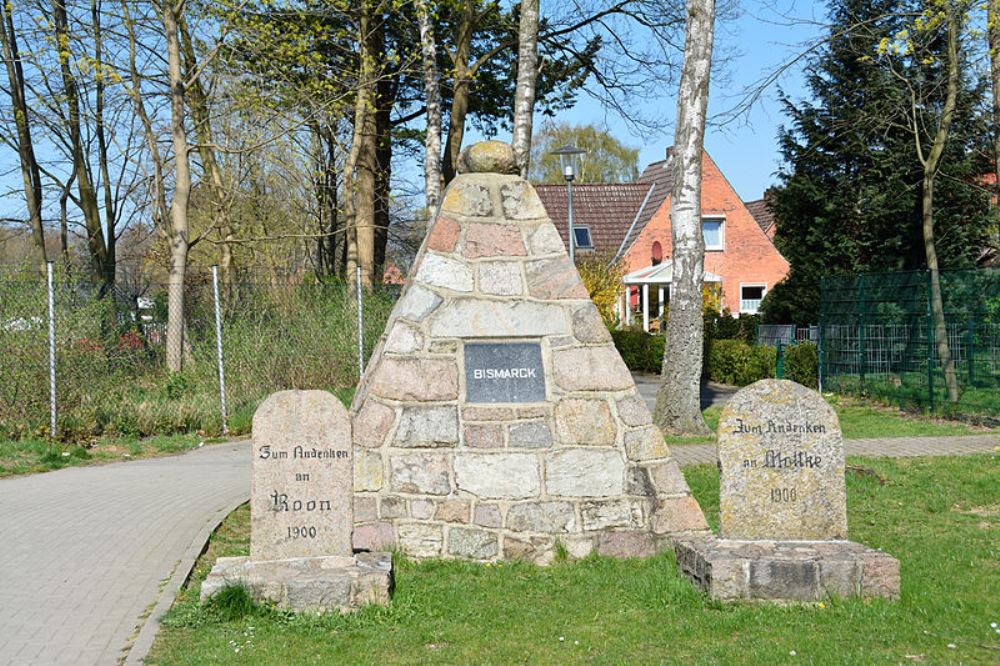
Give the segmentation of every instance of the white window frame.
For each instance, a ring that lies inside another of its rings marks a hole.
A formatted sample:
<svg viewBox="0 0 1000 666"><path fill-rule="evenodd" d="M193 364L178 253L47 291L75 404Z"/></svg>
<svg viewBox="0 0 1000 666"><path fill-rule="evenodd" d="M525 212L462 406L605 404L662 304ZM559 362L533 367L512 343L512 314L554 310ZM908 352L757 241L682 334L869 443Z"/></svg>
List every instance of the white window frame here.
<svg viewBox="0 0 1000 666"><path fill-rule="evenodd" d="M701 229L704 242L704 225L706 221L716 222L720 223L719 235L720 239L720 244L717 246L713 246L705 245L705 251L725 251L725 233L727 225L725 216L711 215L706 215L701 217Z"/></svg>
<svg viewBox="0 0 1000 666"><path fill-rule="evenodd" d="M743 299L743 287L749 287L753 288L758 287L763 289L760 301L761 303L769 291L767 282L740 282L739 288L740 304L740 315L746 314L751 315L759 313L759 302L756 310L750 311L744 309L744 300L755 300L753 299Z"/></svg>
<svg viewBox="0 0 1000 666"><path fill-rule="evenodd" d="M588 225L573 224L574 237L573 240L576 248L584 250L593 250L594 248L592 232ZM590 241L590 245L581 245L576 243L576 238L575 231L581 229L585 230Z"/></svg>

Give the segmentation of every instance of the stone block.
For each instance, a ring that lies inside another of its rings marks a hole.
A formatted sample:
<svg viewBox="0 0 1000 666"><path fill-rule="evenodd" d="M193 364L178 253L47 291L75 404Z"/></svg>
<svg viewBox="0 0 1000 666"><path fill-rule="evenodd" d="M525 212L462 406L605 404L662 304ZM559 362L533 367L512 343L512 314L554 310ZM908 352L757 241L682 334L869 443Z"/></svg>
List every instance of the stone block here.
<svg viewBox="0 0 1000 666"><path fill-rule="evenodd" d="M458 342L454 340L432 340L429 346L428 351L432 354L455 354L458 350Z"/></svg>
<svg viewBox="0 0 1000 666"><path fill-rule="evenodd" d="M463 442L466 447L486 449L491 448L503 448L504 440L503 426L496 423L487 423L485 424L474 424L466 425L463 430Z"/></svg>
<svg viewBox="0 0 1000 666"><path fill-rule="evenodd" d="M517 225L499 224L485 224L475 223L469 225L465 235L463 256L470 259L497 257L511 257L526 256L526 250L520 229Z"/></svg>
<svg viewBox="0 0 1000 666"><path fill-rule="evenodd" d="M645 466L656 493L660 495L670 495L685 494L689 492L688 486L679 466L675 460L670 460L650 464Z"/></svg>
<svg viewBox="0 0 1000 666"><path fill-rule="evenodd" d="M392 326L385 343L384 351L388 353L408 354L421 350L423 345L423 336L416 328L402 321L399 321Z"/></svg>
<svg viewBox="0 0 1000 666"><path fill-rule="evenodd" d="M888 554L876 551L867 551L861 558L861 592L863 597L877 597L891 599L898 599L900 594L900 568L899 561Z"/></svg>
<svg viewBox="0 0 1000 666"><path fill-rule="evenodd" d="M395 537L392 524L388 522L376 522L371 524L356 525L353 534L353 546L355 550L378 551L391 550L395 545Z"/></svg>
<svg viewBox="0 0 1000 666"><path fill-rule="evenodd" d="M391 519L404 518L408 517L408 513L406 500L400 497L389 496L381 498L379 509L381 519Z"/></svg>
<svg viewBox="0 0 1000 666"><path fill-rule="evenodd" d="M545 464L546 492L552 496L575 497L607 497L621 494L624 486L624 461L618 450L592 449L565 449L548 454Z"/></svg>
<svg viewBox="0 0 1000 666"><path fill-rule="evenodd" d="M652 529L657 534L671 534L685 532L696 532L708 530L708 526L701 509L696 500L690 495L679 497L658 499L652 521Z"/></svg>
<svg viewBox="0 0 1000 666"><path fill-rule="evenodd" d="M497 174L517 174L519 170L516 161L511 144L496 140L476 142L462 150L457 161L458 170L460 174L492 173Z"/></svg>
<svg viewBox="0 0 1000 666"><path fill-rule="evenodd" d="M469 518L471 503L467 500L444 500L438 503L434 519L442 522L465 523L469 523Z"/></svg>
<svg viewBox="0 0 1000 666"><path fill-rule="evenodd" d="M625 492L627 495L648 497L657 494L646 468L641 466L630 464L626 469Z"/></svg>
<svg viewBox="0 0 1000 666"><path fill-rule="evenodd" d="M406 358L385 356L381 358L372 383L371 393L392 400L416 402L456 400L458 396L458 367L453 359Z"/></svg>
<svg viewBox="0 0 1000 666"><path fill-rule="evenodd" d="M518 532L538 532L555 533L576 531L576 517L573 503L562 501L542 501L521 503L512 505L507 512L506 525L508 529Z"/></svg>
<svg viewBox="0 0 1000 666"><path fill-rule="evenodd" d="M578 341L585 343L611 343L611 335L596 306L593 302L587 302L573 309L572 314L572 322L573 334Z"/></svg>
<svg viewBox="0 0 1000 666"><path fill-rule="evenodd" d="M552 434L547 424L541 420L511 424L509 430L509 448L549 448L552 444Z"/></svg>
<svg viewBox="0 0 1000 666"><path fill-rule="evenodd" d="M616 429L608 403L604 400L565 398L558 402L555 409L555 419L559 438L562 443L567 444L610 446L615 443Z"/></svg>
<svg viewBox="0 0 1000 666"><path fill-rule="evenodd" d="M645 402L638 394L633 394L622 398L616 402L617 411L619 416L624 423L629 426L643 426L652 424L652 417Z"/></svg>
<svg viewBox="0 0 1000 666"><path fill-rule="evenodd" d="M634 383L631 375L618 353L612 345L597 347L584 347L561 349L553 351L553 360L554 378L557 385L567 391L615 391L633 388Z"/></svg>
<svg viewBox="0 0 1000 666"><path fill-rule="evenodd" d="M354 492L361 492L365 491L376 492L383 487L383 465L381 456L378 451L362 450L355 451L354 466Z"/></svg>
<svg viewBox="0 0 1000 666"><path fill-rule="evenodd" d="M538 496L540 489L539 467L536 455L525 453L468 453L462 452L455 455L454 469L457 488L481 498L492 499L525 499Z"/></svg>
<svg viewBox="0 0 1000 666"><path fill-rule="evenodd" d="M412 518L420 520L426 520L432 518L436 510L436 502L432 500L415 499L410 501L410 511Z"/></svg>
<svg viewBox="0 0 1000 666"><path fill-rule="evenodd" d="M498 528L502 526L502 520L501 511L499 505L491 503L478 503L475 508L473 522L478 525L490 528Z"/></svg>
<svg viewBox="0 0 1000 666"><path fill-rule="evenodd" d="M399 317L416 322L420 322L442 302L441 296L426 288L417 284L411 284L405 290L395 308L393 314L398 314Z"/></svg>
<svg viewBox="0 0 1000 666"><path fill-rule="evenodd" d="M527 182L523 180L516 180L503 184L500 189L501 201L504 215L507 219L518 220L526 220L546 218L546 211L533 187Z"/></svg>
<svg viewBox="0 0 1000 666"><path fill-rule="evenodd" d="M368 400L354 419L353 428L354 443L359 446L372 448L382 446L395 420L395 411L390 407L374 400Z"/></svg>
<svg viewBox="0 0 1000 666"><path fill-rule="evenodd" d="M597 537L597 552L601 555L618 558L626 558L647 557L656 553L656 544L652 534L647 531L632 531L611 531L599 533Z"/></svg>
<svg viewBox="0 0 1000 666"><path fill-rule="evenodd" d="M394 446L405 447L455 447L458 442L458 406L435 406L431 407L415 406L408 406L403 408L396 434L393 440Z"/></svg>
<svg viewBox="0 0 1000 666"><path fill-rule="evenodd" d="M630 528L637 529L642 527L644 515L642 502L634 499L615 499L611 500L582 502L580 506L581 515L584 531L593 531L614 528Z"/></svg>
<svg viewBox="0 0 1000 666"><path fill-rule="evenodd" d="M861 567L855 558L835 559L831 557L819 561L819 590L820 596L827 596L847 598L860 595L861 589Z"/></svg>
<svg viewBox="0 0 1000 666"><path fill-rule="evenodd" d="M503 261L491 261L479 263L479 288L482 293L491 295L510 296L523 295L525 288L519 262Z"/></svg>
<svg viewBox="0 0 1000 666"><path fill-rule="evenodd" d="M459 223L452 219L447 217L442 216L437 218L427 235L425 246L430 250L443 253L450 253L455 250L461 230Z"/></svg>
<svg viewBox="0 0 1000 666"><path fill-rule="evenodd" d="M817 562L810 560L783 561L779 560L750 560L749 565L749 594L750 598L804 601L814 601L819 599L819 579Z"/></svg>
<svg viewBox="0 0 1000 666"><path fill-rule="evenodd" d="M625 433L624 440L626 452L629 459L638 462L651 461L665 459L670 453L662 434L656 426L651 425L635 430L630 430Z"/></svg>
<svg viewBox="0 0 1000 666"><path fill-rule="evenodd" d="M468 217L489 217L494 214L493 203L491 199L489 187L474 177L457 178L446 188L441 205L441 210L447 212Z"/></svg>
<svg viewBox="0 0 1000 666"><path fill-rule="evenodd" d="M409 494L448 495L451 491L451 483L449 477L449 462L446 454L430 453L398 453L390 457L390 480L392 490Z"/></svg>
<svg viewBox="0 0 1000 666"><path fill-rule="evenodd" d="M462 407L462 417L464 421L505 421L514 419L514 410L503 407L495 407L472 405L466 405Z"/></svg>
<svg viewBox="0 0 1000 666"><path fill-rule="evenodd" d="M496 558L499 551L499 544L498 535L492 532L473 528L467 528L451 527L448 532L448 554L453 556L478 560L488 560Z"/></svg>
<svg viewBox="0 0 1000 666"><path fill-rule="evenodd" d="M403 552L412 557L422 558L440 557L443 551L443 528L438 525L419 523L400 523L397 527L397 535L398 545Z"/></svg>
<svg viewBox="0 0 1000 666"><path fill-rule="evenodd" d="M544 300L575 299L588 299L589 295L574 265L569 260L567 256L528 262L526 266L526 272L528 291L532 297Z"/></svg>
<svg viewBox="0 0 1000 666"><path fill-rule="evenodd" d="M474 276L473 269L464 261L433 253L428 253L423 256L416 273L415 279L423 284L459 292L471 292L474 288Z"/></svg>
<svg viewBox="0 0 1000 666"><path fill-rule="evenodd" d="M565 246L558 232L552 224L542 224L529 235L529 244L532 256L561 253L565 254L566 250Z"/></svg>
<svg viewBox="0 0 1000 666"><path fill-rule="evenodd" d="M516 337L536 337L563 334L568 331L567 317L563 308L557 305L526 301L489 301L466 298L457 298L436 312L431 322L430 334L437 337L476 338Z"/></svg>
<svg viewBox="0 0 1000 666"><path fill-rule="evenodd" d="M375 521L378 517L377 504L377 497L369 495L360 495L356 494L354 500L354 520L356 524Z"/></svg>
<svg viewBox="0 0 1000 666"><path fill-rule="evenodd" d="M593 553L595 546L595 538L592 536L581 536L567 535L558 539L564 546L570 558L575 559L582 559Z"/></svg>

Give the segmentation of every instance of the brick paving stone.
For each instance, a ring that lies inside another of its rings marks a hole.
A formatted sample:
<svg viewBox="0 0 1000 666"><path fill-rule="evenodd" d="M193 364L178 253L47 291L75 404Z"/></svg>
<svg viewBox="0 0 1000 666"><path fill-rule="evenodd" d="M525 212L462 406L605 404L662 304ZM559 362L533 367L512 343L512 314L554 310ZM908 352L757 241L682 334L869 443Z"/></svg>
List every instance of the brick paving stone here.
<svg viewBox="0 0 1000 666"><path fill-rule="evenodd" d="M249 498L251 465L249 441L207 446L182 455L63 470L0 480L0 664L114 664L120 660L145 611L161 598L161 582L168 580L183 557L202 548L201 536L230 509Z"/></svg>

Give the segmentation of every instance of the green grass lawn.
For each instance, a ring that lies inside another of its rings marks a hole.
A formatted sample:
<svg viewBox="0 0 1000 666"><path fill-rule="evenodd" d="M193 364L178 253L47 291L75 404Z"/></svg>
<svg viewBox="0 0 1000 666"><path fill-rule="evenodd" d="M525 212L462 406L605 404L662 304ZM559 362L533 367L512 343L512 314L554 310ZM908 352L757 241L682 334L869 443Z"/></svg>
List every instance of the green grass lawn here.
<svg viewBox="0 0 1000 666"><path fill-rule="evenodd" d="M95 464L179 453L197 447L202 444L220 441L201 437L193 434L154 437L140 440L128 438L99 438L86 447L74 444L64 444L41 440L0 441L0 478L13 475L51 471L65 467Z"/></svg>
<svg viewBox="0 0 1000 666"><path fill-rule="evenodd" d="M832 396L827 399L837 412L843 434L846 439L971 435L992 431L988 428L975 426L966 423L923 416L849 397ZM669 437L665 438L670 445L713 442L715 437ZM702 411L709 429L716 430L722 407L710 407Z"/></svg>
<svg viewBox="0 0 1000 666"><path fill-rule="evenodd" d="M709 601L679 575L670 551L649 559L621 561L598 557L541 568L526 564L478 565L452 561L409 562L397 559L395 595L389 609L368 608L350 616L293 616L257 607L239 610L236 604L198 606L199 585L216 556L248 553L249 511L243 506L225 521L165 620L147 664L255 663L262 664L584 663L589 664L660 663L795 663L826 664L911 663L1000 663L1000 635L989 625L1000 620L1000 454L973 457L852 460L876 473L847 475L851 538L890 552L902 561L902 599L896 602L829 599L822 604L782 607L759 604L724 605ZM688 481L713 524L718 506L718 475L712 466L685 469Z"/></svg>

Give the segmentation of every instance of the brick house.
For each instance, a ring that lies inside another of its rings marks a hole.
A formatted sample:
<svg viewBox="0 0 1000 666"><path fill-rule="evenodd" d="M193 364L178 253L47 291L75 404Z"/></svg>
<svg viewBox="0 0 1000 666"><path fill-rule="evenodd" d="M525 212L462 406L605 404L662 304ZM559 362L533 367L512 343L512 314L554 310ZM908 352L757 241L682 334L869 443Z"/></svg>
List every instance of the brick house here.
<svg viewBox="0 0 1000 666"><path fill-rule="evenodd" d="M634 184L574 184L574 225L578 258L591 252L622 261L626 274L623 279L623 303L628 303L624 318L626 322L641 317L647 329L656 328L656 319L669 299L671 276L671 251L669 153L668 159L649 164ZM734 314L754 314L767 291L787 274L789 266L773 244L774 219L765 199L747 203L742 201L710 156L705 151L702 169L702 209L705 246L705 282L718 284L722 290L724 306ZM537 185L536 189L565 242L569 239L566 185Z"/></svg>

